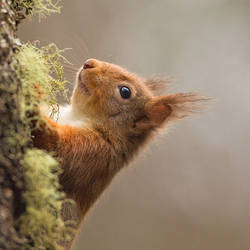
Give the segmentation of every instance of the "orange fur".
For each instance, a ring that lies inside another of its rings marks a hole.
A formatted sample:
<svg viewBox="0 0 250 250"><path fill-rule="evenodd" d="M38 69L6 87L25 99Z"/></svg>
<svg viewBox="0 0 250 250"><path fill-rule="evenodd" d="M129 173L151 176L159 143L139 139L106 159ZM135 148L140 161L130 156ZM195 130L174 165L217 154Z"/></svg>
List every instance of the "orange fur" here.
<svg viewBox="0 0 250 250"><path fill-rule="evenodd" d="M63 171L60 177L60 181L67 195L76 201L79 220L80 222L88 210L108 185L117 172L130 162L133 157L138 151L150 138L155 131L169 121L175 119L179 119L184 117L197 109L197 105L206 99L194 94L170 94L163 96L155 96L154 90L158 90L162 88L162 81L157 80L161 84L157 87L157 81L151 81L147 83L145 80L116 65L111 64L93 59L90 59L86 68L79 71L76 84L71 101L72 111L72 115L77 118L86 120L87 126L77 126L64 125L54 122L47 118L49 126L45 123L40 129L33 132L34 138L34 145L39 148L49 151L53 151L60 161ZM119 92L119 86L127 86L131 91L131 97L127 99L123 99Z"/></svg>

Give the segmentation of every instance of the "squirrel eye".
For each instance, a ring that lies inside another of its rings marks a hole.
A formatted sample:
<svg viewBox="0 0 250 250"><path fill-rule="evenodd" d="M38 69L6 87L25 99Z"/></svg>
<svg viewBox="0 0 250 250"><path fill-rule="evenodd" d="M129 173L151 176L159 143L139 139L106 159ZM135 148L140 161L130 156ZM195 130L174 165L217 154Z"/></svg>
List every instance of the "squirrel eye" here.
<svg viewBox="0 0 250 250"><path fill-rule="evenodd" d="M131 95L131 91L128 87L124 86L119 86L120 94L123 99L128 99Z"/></svg>

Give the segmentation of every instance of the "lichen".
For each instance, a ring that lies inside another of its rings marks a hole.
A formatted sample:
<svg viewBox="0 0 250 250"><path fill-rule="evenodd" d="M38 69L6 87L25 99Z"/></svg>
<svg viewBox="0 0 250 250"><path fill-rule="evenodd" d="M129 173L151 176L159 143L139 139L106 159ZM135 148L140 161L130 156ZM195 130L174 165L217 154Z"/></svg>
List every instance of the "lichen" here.
<svg viewBox="0 0 250 250"><path fill-rule="evenodd" d="M59 4L61 0L12 0L12 6L15 10L17 14L16 20L19 22L27 16L32 15L36 15L37 13L39 20L40 20L51 14L56 13L60 13L61 7Z"/></svg>
<svg viewBox="0 0 250 250"><path fill-rule="evenodd" d="M58 49L56 45L52 44L39 48L38 47L39 43L37 42L33 44L27 43L21 47L19 53L17 53L16 57L19 62L20 66L19 74L19 78L22 84L22 94L21 99L22 111L21 116L25 122L30 120L27 120L27 114L34 112L35 109L44 105L48 105L48 109L50 110L50 116L53 117L57 114L59 110L59 106L57 100L57 95L62 93L65 97L67 93L65 86L68 82L63 78L63 67L61 64L62 61L67 61L62 55L63 50Z"/></svg>
<svg viewBox="0 0 250 250"><path fill-rule="evenodd" d="M50 155L40 150L34 148L26 150L22 164L24 169L25 189L23 197L25 201L25 212L18 221L18 226L23 235L29 239L25 247L29 249L58 249L60 245L56 244L62 240L69 241L73 229L65 225L61 218L61 213L62 205L66 200L64 193L60 189L59 181L60 167L57 161ZM40 121L44 120L40 110L43 105L47 105L53 117L58 111L59 106L57 100L57 95L62 93L66 95L65 85L67 82L63 77L63 67L60 61L67 61L62 55L63 50L58 49L56 45L52 44L39 48L39 42L33 44L29 43L25 44L21 47L16 55L20 67L17 71L18 77L21 83L21 90L19 98L19 102L21 106L21 120L28 125L36 117L38 127Z"/></svg>
<svg viewBox="0 0 250 250"><path fill-rule="evenodd" d="M32 246L28 243L25 247L31 249L59 249L58 242L66 237L70 237L65 226L60 216L61 207L65 197L63 193L58 191L60 187L58 180L58 174L60 173L60 169L56 160L48 154L38 149L31 149L26 152L23 160L23 164L25 172L25 177L26 189L23 196L26 202L26 211L19 219L20 228L23 234L29 236Z"/></svg>
<svg viewBox="0 0 250 250"><path fill-rule="evenodd" d="M1 22L0 33L0 106L1 120L0 133L1 137L0 144L0 207L2 215L0 219L0 249L60 249L58 242L70 240L73 229L65 224L61 218L62 204L67 201L65 194L61 190L59 182L60 167L58 163L51 155L32 147L30 122L32 117L37 116L38 121L43 117L38 115L41 105L45 104L51 107L52 115L58 111L58 105L56 99L58 93L65 93L64 87L66 82L63 78L63 68L60 63L63 58L59 49L53 44L40 48L38 43L21 45L16 36L15 32L20 21L30 15L37 14L41 18L60 11L59 2L52 0L3 0L0 4L0 18Z"/></svg>

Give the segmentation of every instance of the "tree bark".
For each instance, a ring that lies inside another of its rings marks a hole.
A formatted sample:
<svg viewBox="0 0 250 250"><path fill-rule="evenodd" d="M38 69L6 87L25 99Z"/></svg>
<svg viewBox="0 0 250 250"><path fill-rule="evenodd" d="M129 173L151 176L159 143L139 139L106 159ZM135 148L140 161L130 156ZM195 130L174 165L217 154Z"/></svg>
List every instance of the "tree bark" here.
<svg viewBox="0 0 250 250"><path fill-rule="evenodd" d="M16 221L25 209L25 204L22 195L25 188L23 168L21 166L21 161L25 150L29 145L29 130L26 125L21 122L20 115L20 98L21 84L16 73L17 71L18 63L14 57L14 53L17 48L18 41L15 37L15 33L17 26L19 13L13 8L12 1L8 0L0 0L0 249L21 249L25 241L15 225Z"/></svg>

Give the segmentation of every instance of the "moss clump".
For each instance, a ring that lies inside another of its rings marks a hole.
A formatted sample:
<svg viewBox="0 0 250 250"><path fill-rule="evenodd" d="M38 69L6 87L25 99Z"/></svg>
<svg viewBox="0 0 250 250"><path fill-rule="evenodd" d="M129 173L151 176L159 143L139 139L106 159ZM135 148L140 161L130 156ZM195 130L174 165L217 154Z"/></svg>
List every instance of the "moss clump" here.
<svg viewBox="0 0 250 250"><path fill-rule="evenodd" d="M18 221L18 225L22 233L28 240L26 249L59 249L57 243L63 241L70 241L70 235L72 235L72 228L65 225L61 218L61 211L62 205L66 200L64 193L58 189L60 189L58 176L60 172L59 164L52 156L38 149L28 149L25 154L22 164L24 169L25 189L23 197L25 202L25 211ZM34 116L38 116L35 120L39 123L43 118L37 115L40 109L43 105L47 105L50 109L51 115L55 115L58 111L57 95L62 93L66 96L65 85L68 82L63 79L63 67L60 63L67 60L62 55L63 50L60 50L53 44L40 48L36 47L38 43L33 44L27 43L21 47L15 57L19 61L18 77L21 83L21 92L19 97L19 101L21 108L21 119L23 123L29 125Z"/></svg>
<svg viewBox="0 0 250 250"><path fill-rule="evenodd" d="M57 249L60 247L55 243L67 237L67 232L63 222L60 217L61 206L64 198L64 193L57 191L60 187L58 180L59 169L57 161L51 156L40 150L34 149L27 151L24 157L23 164L25 172L25 177L26 189L23 196L26 202L26 211L20 218L19 222L21 231L31 239L32 247L30 245L26 246L30 249Z"/></svg>
<svg viewBox="0 0 250 250"><path fill-rule="evenodd" d="M16 18L18 23L19 22L27 16L29 15L33 15L38 14L39 20L51 14L56 13L60 13L61 7L60 5L59 7L60 0L12 0L12 6L15 10L17 14Z"/></svg>
<svg viewBox="0 0 250 250"><path fill-rule="evenodd" d="M1 125L0 132L1 137L0 144L0 207L1 211L0 222L0 249L56 249L60 248L56 243L69 240L73 229L66 226L60 217L62 205L66 200L64 193L60 191L60 186L58 178L60 171L58 163L52 156L32 147L32 141L30 137L30 121L42 104L47 104L54 114L58 109L56 98L57 93L64 92L65 81L62 76L63 71L60 62L63 58L59 49L54 44L38 49L38 44L26 44L17 49L20 44L16 38L15 32L20 21L29 15L36 14L41 18L60 11L59 3L52 0L5 0L0 2L0 18L1 22L0 33L0 100Z"/></svg>
<svg viewBox="0 0 250 250"><path fill-rule="evenodd" d="M23 120L27 121L27 114L33 112L38 107L40 107L45 104L48 105L50 111L50 115L53 116L57 114L59 109L59 106L57 102L57 96L59 93L66 96L65 84L69 83L63 79L63 67L61 64L62 61L67 61L62 55L63 50L58 49L54 44L39 48L37 47L38 43L37 42L33 46L30 42L22 46L16 56L20 64L19 77L22 83L22 94L21 98L22 112L21 116Z"/></svg>

